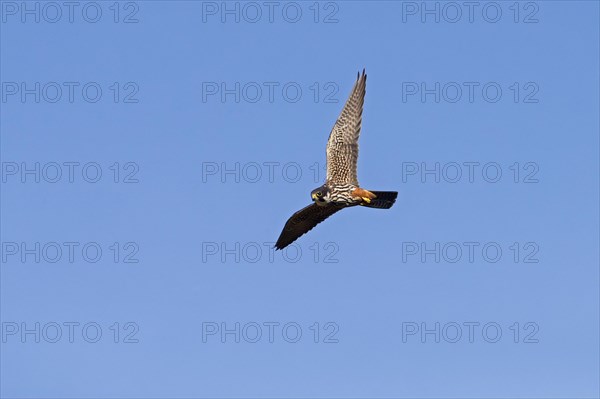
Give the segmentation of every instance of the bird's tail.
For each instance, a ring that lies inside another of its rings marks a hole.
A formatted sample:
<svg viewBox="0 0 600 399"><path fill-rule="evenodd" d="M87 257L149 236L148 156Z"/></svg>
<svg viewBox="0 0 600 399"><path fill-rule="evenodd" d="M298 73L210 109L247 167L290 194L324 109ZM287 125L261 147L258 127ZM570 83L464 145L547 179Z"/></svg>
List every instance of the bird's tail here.
<svg viewBox="0 0 600 399"><path fill-rule="evenodd" d="M388 209L392 207L396 200L398 192L388 191L371 191L371 193L375 194L376 198L370 200L370 203L363 202L361 205L372 208L383 209Z"/></svg>

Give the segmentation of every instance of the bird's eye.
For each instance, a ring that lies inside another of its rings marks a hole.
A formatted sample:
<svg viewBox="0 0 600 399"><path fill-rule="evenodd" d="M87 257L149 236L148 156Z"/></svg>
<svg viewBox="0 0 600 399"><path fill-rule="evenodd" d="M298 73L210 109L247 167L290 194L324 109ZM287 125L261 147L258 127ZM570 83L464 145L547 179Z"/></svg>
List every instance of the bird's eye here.
<svg viewBox="0 0 600 399"><path fill-rule="evenodd" d="M323 196L322 195L322 192L319 191L315 194L319 197Z"/></svg>

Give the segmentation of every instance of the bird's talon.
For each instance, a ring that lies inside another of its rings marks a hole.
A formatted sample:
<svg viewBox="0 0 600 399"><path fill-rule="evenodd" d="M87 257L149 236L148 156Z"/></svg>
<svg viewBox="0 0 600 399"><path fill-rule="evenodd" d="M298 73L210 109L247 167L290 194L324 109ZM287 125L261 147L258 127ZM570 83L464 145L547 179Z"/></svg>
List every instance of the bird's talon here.
<svg viewBox="0 0 600 399"><path fill-rule="evenodd" d="M371 203L371 199L370 199L366 197L362 197L362 200L368 204L369 204Z"/></svg>

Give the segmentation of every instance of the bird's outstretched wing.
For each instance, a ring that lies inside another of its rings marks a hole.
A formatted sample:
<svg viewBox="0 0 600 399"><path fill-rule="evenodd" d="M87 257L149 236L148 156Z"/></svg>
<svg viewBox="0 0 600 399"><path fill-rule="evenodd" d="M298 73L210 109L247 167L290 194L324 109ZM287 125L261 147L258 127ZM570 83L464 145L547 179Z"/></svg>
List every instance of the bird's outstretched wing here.
<svg viewBox="0 0 600 399"><path fill-rule="evenodd" d="M340 184L349 183L358 186L357 173L358 145L358 140L361 128L362 113L365 93L367 76L364 69L361 76L359 73L357 80L347 101L330 134L327 145L327 182Z"/></svg>
<svg viewBox="0 0 600 399"><path fill-rule="evenodd" d="M327 218L343 208L344 207L333 204L330 204L326 206L320 206L314 203L298 211L291 216L286 223L275 245L275 249L283 249L301 236L309 231Z"/></svg>

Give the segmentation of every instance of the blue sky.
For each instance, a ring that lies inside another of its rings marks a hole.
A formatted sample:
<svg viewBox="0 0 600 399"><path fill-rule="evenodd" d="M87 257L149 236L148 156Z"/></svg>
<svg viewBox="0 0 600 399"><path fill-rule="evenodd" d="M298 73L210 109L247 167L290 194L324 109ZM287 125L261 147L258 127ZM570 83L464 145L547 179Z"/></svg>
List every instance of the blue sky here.
<svg viewBox="0 0 600 399"><path fill-rule="evenodd" d="M475 2L472 9L460 3L367 1L272 3L161 1L75 3L72 9L60 3L1 2L1 133L1 396L6 397L242 397L599 397L598 136L599 5L594 1ZM351 209L335 215L281 253L270 250L289 215L310 203L309 192L322 183L326 139L361 68L368 72L358 176L365 189L399 191L398 201L391 210Z"/></svg>

